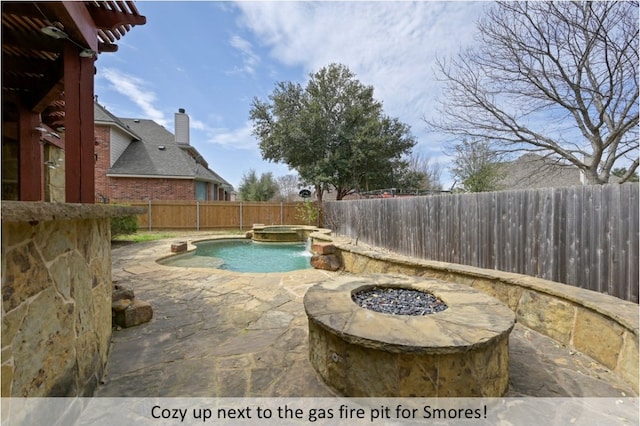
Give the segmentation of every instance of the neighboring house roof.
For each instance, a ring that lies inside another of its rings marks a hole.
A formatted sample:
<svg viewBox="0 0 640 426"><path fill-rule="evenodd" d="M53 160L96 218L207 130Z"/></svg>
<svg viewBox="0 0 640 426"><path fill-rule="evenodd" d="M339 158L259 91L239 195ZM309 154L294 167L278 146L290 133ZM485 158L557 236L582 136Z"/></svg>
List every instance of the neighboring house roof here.
<svg viewBox="0 0 640 426"><path fill-rule="evenodd" d="M499 182L500 187L504 189L518 189L573 186L582 184L581 177L581 171L574 166L561 165L554 161L532 153L526 153L514 161L504 163L504 176Z"/></svg>
<svg viewBox="0 0 640 426"><path fill-rule="evenodd" d="M582 171L573 165L565 165L551 159L532 153L528 153L511 162L503 163L504 169L504 176L499 182L500 188L505 189L522 189L555 187L565 187L585 184ZM614 183L618 182L618 178L612 175L609 183Z"/></svg>
<svg viewBox="0 0 640 426"><path fill-rule="evenodd" d="M99 124L112 126L116 126L136 140L142 139L130 129L118 118L111 113L105 108L94 101L94 123Z"/></svg>
<svg viewBox="0 0 640 426"><path fill-rule="evenodd" d="M108 177L142 177L186 179L192 179L220 184L232 190L232 185L209 168L207 163L197 150L192 145L176 144L174 135L162 126L152 120L145 119L119 118L110 113L104 108L96 104L95 113L96 124L116 125L132 136L132 140L122 154L107 172Z"/></svg>

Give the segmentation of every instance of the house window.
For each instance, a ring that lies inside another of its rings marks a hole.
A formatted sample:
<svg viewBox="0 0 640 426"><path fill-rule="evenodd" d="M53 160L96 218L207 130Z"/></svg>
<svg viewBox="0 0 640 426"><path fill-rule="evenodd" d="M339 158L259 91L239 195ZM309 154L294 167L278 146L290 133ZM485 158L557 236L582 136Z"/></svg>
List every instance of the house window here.
<svg viewBox="0 0 640 426"><path fill-rule="evenodd" d="M196 199L199 201L206 201L207 199L207 183L198 181L196 183Z"/></svg>

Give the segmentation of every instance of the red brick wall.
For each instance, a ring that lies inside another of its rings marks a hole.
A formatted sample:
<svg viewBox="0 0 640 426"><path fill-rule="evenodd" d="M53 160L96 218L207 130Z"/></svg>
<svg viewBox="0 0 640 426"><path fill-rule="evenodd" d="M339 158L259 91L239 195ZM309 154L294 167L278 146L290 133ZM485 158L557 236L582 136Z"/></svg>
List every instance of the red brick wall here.
<svg viewBox="0 0 640 426"><path fill-rule="evenodd" d="M96 202L102 202L104 197L108 201L111 197L110 190L106 173L110 165L110 128L107 126L103 126L95 125L95 140L94 153L98 156L95 165L95 184Z"/></svg>
<svg viewBox="0 0 640 426"><path fill-rule="evenodd" d="M130 200L159 200L172 201L195 200L195 182L191 180L155 178L116 178L110 177L109 181L110 201L114 202Z"/></svg>
<svg viewBox="0 0 640 426"><path fill-rule="evenodd" d="M110 126L95 125L95 142L94 151L96 155L95 172L95 182L96 202L110 202L147 200L182 201L196 199L195 180L155 178L118 178L105 176L110 166ZM224 190L219 187L218 200L225 200ZM213 184L207 183L207 197L212 195Z"/></svg>

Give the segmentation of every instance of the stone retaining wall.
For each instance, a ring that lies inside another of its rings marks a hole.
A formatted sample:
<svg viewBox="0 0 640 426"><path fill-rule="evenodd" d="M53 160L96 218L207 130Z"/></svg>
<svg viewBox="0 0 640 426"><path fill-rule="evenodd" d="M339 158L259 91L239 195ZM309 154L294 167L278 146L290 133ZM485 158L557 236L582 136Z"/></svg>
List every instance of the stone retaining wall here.
<svg viewBox="0 0 640 426"><path fill-rule="evenodd" d="M616 373L638 391L639 385L639 305L610 296L591 291L538 278L518 274L442 262L422 260L399 255L361 245L354 245L349 239L312 234L313 241L333 241L341 259L344 271L352 273L397 273L435 278L471 286L499 299L513 310L519 323L554 339L560 343L588 355Z"/></svg>
<svg viewBox="0 0 640 426"><path fill-rule="evenodd" d="M141 213L140 208L135 209L102 205L85 205L15 202L2 202L2 280L1 397L75 396L91 396L106 365L112 328L111 299L112 292L110 238L110 217L115 216Z"/></svg>

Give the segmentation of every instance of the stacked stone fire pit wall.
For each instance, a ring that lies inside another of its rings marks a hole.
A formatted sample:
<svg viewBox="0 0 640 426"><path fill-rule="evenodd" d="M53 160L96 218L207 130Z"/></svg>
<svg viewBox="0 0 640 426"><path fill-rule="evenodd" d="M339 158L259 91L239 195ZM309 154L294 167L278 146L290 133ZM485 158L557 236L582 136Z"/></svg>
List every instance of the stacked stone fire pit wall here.
<svg viewBox="0 0 640 426"><path fill-rule="evenodd" d="M144 209L100 205L58 204L35 202L2 202L2 320L1 397L91 396L106 365L112 329L112 294L110 238L110 217L142 213Z"/></svg>
<svg viewBox="0 0 640 426"><path fill-rule="evenodd" d="M344 271L357 274L370 273L387 273L413 275L468 285L502 301L515 313L517 322L591 357L605 366L639 391L639 305L600 293L542 279L524 275L443 262L423 260L376 250L361 244L356 245L349 239L312 233L313 242L333 242L342 263Z"/></svg>
<svg viewBox="0 0 640 426"><path fill-rule="evenodd" d="M355 397L500 397L508 390L509 372L508 340L515 319L512 311L500 301L468 286L431 279L385 274L371 274L354 276L343 276L333 281L316 284L308 290L304 297L304 304L309 322L310 363L327 384L344 396ZM442 311L424 315L399 315L377 312L359 306L352 298L357 292L374 288L415 290L438 297L448 306Z"/></svg>

